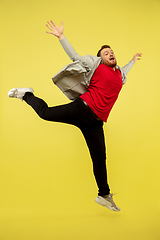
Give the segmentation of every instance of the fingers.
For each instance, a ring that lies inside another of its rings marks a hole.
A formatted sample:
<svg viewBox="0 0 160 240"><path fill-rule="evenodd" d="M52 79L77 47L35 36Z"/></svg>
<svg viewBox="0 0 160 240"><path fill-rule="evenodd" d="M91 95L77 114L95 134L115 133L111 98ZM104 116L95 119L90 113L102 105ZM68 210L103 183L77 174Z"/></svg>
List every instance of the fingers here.
<svg viewBox="0 0 160 240"><path fill-rule="evenodd" d="M51 30L52 30L52 28L46 24L47 27Z"/></svg>
<svg viewBox="0 0 160 240"><path fill-rule="evenodd" d="M137 53L136 55L137 57L141 57L142 55L142 53Z"/></svg>
<svg viewBox="0 0 160 240"><path fill-rule="evenodd" d="M57 27L57 26L52 20L49 21L51 22L47 21L48 24L45 25L51 30L53 27ZM62 22L61 25L62 29L63 27L63 23L65 22Z"/></svg>
<svg viewBox="0 0 160 240"><path fill-rule="evenodd" d="M45 25L48 27L51 31L53 27L53 25L48 21L46 22L49 23Z"/></svg>
<svg viewBox="0 0 160 240"><path fill-rule="evenodd" d="M136 59L137 60L141 60L142 54L143 53L138 53L135 55Z"/></svg>
<svg viewBox="0 0 160 240"><path fill-rule="evenodd" d="M45 33L52 34L52 32L45 31L47 32Z"/></svg>
<svg viewBox="0 0 160 240"><path fill-rule="evenodd" d="M47 21L48 25L47 23L46 25L51 31L56 25L51 19L49 23L49 21Z"/></svg>
<svg viewBox="0 0 160 240"><path fill-rule="evenodd" d="M51 19L50 21L55 28L56 25Z"/></svg>
<svg viewBox="0 0 160 240"><path fill-rule="evenodd" d="M138 53L134 55L132 60L135 62L138 60L141 60L142 54L143 53Z"/></svg>
<svg viewBox="0 0 160 240"><path fill-rule="evenodd" d="M138 56L137 60L141 60L142 54L143 53L138 53L138 55L136 56Z"/></svg>
<svg viewBox="0 0 160 240"><path fill-rule="evenodd" d="M52 31L50 32L47 31L46 33L52 34L56 36L57 37L59 37L61 35L62 37L63 33L63 22L61 22L61 27L58 27L51 19L49 22L48 20L46 26Z"/></svg>

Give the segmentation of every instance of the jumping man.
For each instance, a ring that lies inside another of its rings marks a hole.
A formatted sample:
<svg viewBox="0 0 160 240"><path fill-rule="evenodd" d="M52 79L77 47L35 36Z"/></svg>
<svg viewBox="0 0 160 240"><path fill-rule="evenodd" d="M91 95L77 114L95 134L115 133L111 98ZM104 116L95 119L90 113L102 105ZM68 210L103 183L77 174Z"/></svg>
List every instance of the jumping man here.
<svg viewBox="0 0 160 240"><path fill-rule="evenodd" d="M142 54L140 53L135 54L132 60L122 68L118 66L114 52L109 45L103 45L98 52L97 56L87 55L85 57L78 55L74 49L63 34L63 21L59 28L52 20L46 25L50 30L48 33L57 37L65 51L73 62L64 68L57 74L53 77L53 81L72 102L64 105L50 107L41 99L35 96L32 88L13 88L8 92L8 96L12 98L17 98L23 100L32 107L37 114L43 119L48 121L61 122L73 125L80 129L86 141L86 143L89 149L93 164L93 170L98 188L98 196L95 200L97 203L114 211L120 211L113 200L113 194L110 193L110 189L107 181L106 158L106 152L103 128L103 122L107 122L108 117L110 112L118 97L123 85L126 81L126 76L128 72L137 60L140 60Z"/></svg>

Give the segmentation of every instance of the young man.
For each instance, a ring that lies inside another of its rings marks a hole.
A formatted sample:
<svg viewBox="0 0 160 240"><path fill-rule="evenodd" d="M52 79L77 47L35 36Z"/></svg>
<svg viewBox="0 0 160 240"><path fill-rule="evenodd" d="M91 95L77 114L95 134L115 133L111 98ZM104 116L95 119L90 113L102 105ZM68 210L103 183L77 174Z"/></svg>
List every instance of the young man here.
<svg viewBox="0 0 160 240"><path fill-rule="evenodd" d="M41 99L34 96L32 88L15 88L10 90L8 94L9 97L14 97L23 100L32 107L41 118L50 121L61 122L77 126L83 134L89 149L93 164L93 171L99 189L98 196L95 200L97 203L114 211L120 211L120 210L113 201L113 194L110 193L110 189L107 182L106 159L106 153L103 126L103 122L106 122L110 112L126 79L126 75L135 62L140 59L141 54L137 53L129 63L121 69L117 64L116 58L112 49L107 45L102 46L97 55L97 57L89 55L83 56L78 55L74 49L66 39L63 33L63 22L60 27L51 21L47 25L51 32L46 32L52 34L58 38L64 49L73 62L65 67L56 75L53 78L54 83L66 94L69 99L74 100L71 103L59 106L50 107Z"/></svg>

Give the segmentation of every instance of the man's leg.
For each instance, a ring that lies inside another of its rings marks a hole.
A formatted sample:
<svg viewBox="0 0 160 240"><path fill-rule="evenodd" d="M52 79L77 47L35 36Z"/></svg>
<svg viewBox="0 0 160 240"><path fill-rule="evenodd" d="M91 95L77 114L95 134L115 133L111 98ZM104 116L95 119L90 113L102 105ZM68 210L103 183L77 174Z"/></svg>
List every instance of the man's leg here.
<svg viewBox="0 0 160 240"><path fill-rule="evenodd" d="M103 206L108 208L113 211L117 211L116 212L120 211L120 208L116 206L115 202L113 200L113 194L110 194L110 191L109 186L107 182L107 178L106 159L106 153L104 135L102 125L103 127L103 122L97 120L94 124L90 124L87 128L81 128L81 130L86 140L89 149L93 164L93 169L95 177L99 190L98 196L95 200L97 203Z"/></svg>
<svg viewBox="0 0 160 240"><path fill-rule="evenodd" d="M89 149L93 164L93 170L97 184L98 185L99 191L98 195L102 196L107 195L110 193L109 184L108 186L107 179L106 160L106 152L104 135L103 128L103 122L101 121L96 121L95 123L85 127L84 129L84 126L81 130L84 136Z"/></svg>
<svg viewBox="0 0 160 240"><path fill-rule="evenodd" d="M79 108L79 105L83 105L83 103L78 99L74 102L67 104L59 106L52 107L48 107L48 106L45 102L45 101L33 95L34 90L31 88L13 88L8 92L8 96L11 98L17 98L23 100L32 107L39 116L40 117L45 120L59 122L67 123L72 124L76 126L79 121L79 119L83 119L80 117L83 116L83 108L81 113L81 108Z"/></svg>
<svg viewBox="0 0 160 240"><path fill-rule="evenodd" d="M58 122L67 123L71 124L76 125L77 119L78 109L72 105L77 105L72 103L71 103L53 107L48 107L48 106L45 101L33 95L33 93L28 92L24 94L23 100L32 107L39 116L41 118L48 121L53 121Z"/></svg>

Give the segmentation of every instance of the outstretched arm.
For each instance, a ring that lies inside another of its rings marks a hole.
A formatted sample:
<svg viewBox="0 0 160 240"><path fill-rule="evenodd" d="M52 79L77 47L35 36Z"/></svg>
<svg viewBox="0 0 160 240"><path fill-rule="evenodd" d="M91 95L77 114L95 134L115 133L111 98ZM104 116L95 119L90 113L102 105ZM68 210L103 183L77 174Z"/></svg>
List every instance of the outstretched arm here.
<svg viewBox="0 0 160 240"><path fill-rule="evenodd" d="M68 41L64 35L63 32L63 22L62 22L60 27L58 27L51 19L50 23L49 20L46 25L46 26L52 31L48 32L49 31L45 32L53 35L56 36L59 40L63 48L72 61L80 60L79 59L79 57L82 57L78 55L75 50L72 46Z"/></svg>
<svg viewBox="0 0 160 240"><path fill-rule="evenodd" d="M136 63L136 61L141 59L142 53L139 53L135 54L130 62L123 67L121 68L125 75L127 75L132 66Z"/></svg>
<svg viewBox="0 0 160 240"><path fill-rule="evenodd" d="M142 53L138 53L136 54L135 54L130 62L123 67L121 68L122 78L123 84L125 84L127 77L126 76L132 67L136 62L136 61L141 59Z"/></svg>
<svg viewBox="0 0 160 240"><path fill-rule="evenodd" d="M59 40L63 48L72 61L74 61L78 60L84 65L87 70L93 67L94 61L92 58L87 58L87 60L86 61L86 57L79 55L68 41L64 35L63 32L63 22L62 22L60 27L58 27L51 19L50 23L49 20L46 25L50 30L50 32L47 31L47 33L51 34L57 37ZM97 57L92 57L95 58L97 59Z"/></svg>

